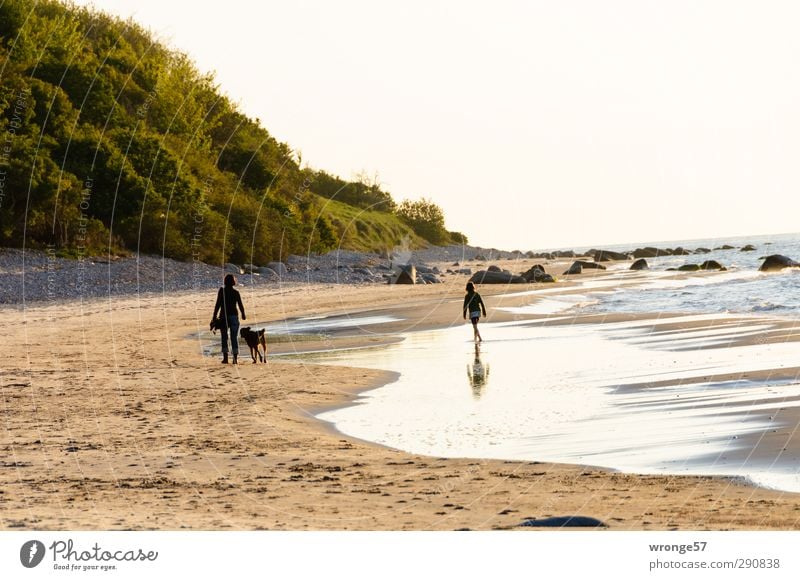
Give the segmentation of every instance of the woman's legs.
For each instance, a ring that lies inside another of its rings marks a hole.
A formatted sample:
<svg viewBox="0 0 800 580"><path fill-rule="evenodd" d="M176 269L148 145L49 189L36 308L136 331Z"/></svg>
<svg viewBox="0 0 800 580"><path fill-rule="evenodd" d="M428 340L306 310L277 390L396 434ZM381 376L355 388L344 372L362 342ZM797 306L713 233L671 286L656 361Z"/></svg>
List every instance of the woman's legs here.
<svg viewBox="0 0 800 580"><path fill-rule="evenodd" d="M238 339L240 323L239 322L238 316L234 315L232 316L228 316L227 320L228 322L228 327L231 333L231 350L233 355L234 361L232 362L237 363L239 348Z"/></svg>
<svg viewBox="0 0 800 580"><path fill-rule="evenodd" d="M227 365L228 361L228 327L226 326L220 329L221 340L221 344L223 357L222 363Z"/></svg>

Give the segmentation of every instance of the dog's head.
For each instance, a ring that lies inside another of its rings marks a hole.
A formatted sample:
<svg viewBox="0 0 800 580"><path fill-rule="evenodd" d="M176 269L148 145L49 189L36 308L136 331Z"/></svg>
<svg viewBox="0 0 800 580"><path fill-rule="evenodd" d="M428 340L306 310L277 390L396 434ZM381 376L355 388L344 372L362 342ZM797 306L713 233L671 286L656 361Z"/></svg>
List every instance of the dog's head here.
<svg viewBox="0 0 800 580"><path fill-rule="evenodd" d="M240 330L240 336L244 338L246 335L251 333L251 330L249 326L247 327L242 327Z"/></svg>

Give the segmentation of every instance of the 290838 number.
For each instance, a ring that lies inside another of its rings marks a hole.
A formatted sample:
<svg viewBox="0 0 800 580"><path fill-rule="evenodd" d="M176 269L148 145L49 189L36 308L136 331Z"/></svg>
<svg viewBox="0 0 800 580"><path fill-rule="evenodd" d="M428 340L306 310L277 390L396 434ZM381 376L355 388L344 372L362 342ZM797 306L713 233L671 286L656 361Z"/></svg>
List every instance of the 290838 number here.
<svg viewBox="0 0 800 580"><path fill-rule="evenodd" d="M741 559L741 558L736 560L736 568L749 569L765 569L780 568L780 559L750 558Z"/></svg>

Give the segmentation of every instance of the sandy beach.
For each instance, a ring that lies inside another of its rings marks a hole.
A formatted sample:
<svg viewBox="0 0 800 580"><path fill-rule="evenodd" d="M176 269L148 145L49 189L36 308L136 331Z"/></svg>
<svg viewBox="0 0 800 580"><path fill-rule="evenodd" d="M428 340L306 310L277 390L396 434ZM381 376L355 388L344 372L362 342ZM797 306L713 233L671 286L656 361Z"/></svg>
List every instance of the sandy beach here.
<svg viewBox="0 0 800 580"><path fill-rule="evenodd" d="M800 495L751 486L724 477L635 475L586 466L514 461L443 458L415 455L348 437L313 416L319 411L351 403L361 393L397 379L386 371L309 364L278 353L392 343L408 332L463 324L460 308L466 277L451 276L442 284L420 286L305 284L242 287L249 322L256 326L298 316L367 313L397 317L378 331L271 342L267 365L252 364L244 351L239 366L220 366L208 325L216 294L212 291L35 303L2 307L9 330L2 335L2 425L0 473L0 529L218 530L305 529L390 530L516 529L526 519L571 516L595 518L614 530L795 530L800 519ZM523 318L547 325L548 315L518 315L497 308L531 303L531 295L518 295L543 285L481 287L491 311L486 324ZM800 442L788 425L776 431L758 447L766 453L772 444L800 457ZM798 338L792 322L786 321L746 340L781 343ZM581 323L601 324L620 319L656 320L656 315L585 316ZM787 364L782 368L762 371L771 378L796 378L798 365ZM597 279L614 279L615 273L602 272ZM665 324L659 330L682 330ZM570 282L559 283L568 294ZM796 407L787 411L797 420Z"/></svg>

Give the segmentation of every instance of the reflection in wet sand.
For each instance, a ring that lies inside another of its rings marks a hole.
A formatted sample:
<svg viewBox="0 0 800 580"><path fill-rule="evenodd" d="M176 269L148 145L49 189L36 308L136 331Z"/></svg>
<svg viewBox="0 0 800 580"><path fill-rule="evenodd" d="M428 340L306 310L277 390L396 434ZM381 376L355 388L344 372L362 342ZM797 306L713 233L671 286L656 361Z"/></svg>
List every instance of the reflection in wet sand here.
<svg viewBox="0 0 800 580"><path fill-rule="evenodd" d="M481 396L487 384L489 373L489 365L485 363L481 360L480 343L475 343L474 350L474 359L471 365L467 364L467 374L472 393L474 398L479 399Z"/></svg>

